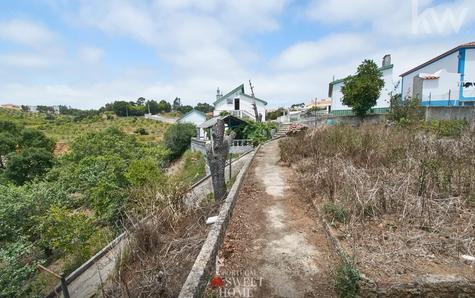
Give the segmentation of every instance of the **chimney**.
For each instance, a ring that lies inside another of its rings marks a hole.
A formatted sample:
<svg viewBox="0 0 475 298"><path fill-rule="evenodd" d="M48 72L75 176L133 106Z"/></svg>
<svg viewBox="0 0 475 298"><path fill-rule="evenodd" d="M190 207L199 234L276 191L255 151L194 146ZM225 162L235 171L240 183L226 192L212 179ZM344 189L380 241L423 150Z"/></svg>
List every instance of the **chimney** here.
<svg viewBox="0 0 475 298"><path fill-rule="evenodd" d="M222 93L221 95L220 90L218 86L217 91L216 98L217 100L221 98L222 97Z"/></svg>
<svg viewBox="0 0 475 298"><path fill-rule="evenodd" d="M389 66L387 65L391 65L391 56L390 54L386 54L383 58L382 67Z"/></svg>

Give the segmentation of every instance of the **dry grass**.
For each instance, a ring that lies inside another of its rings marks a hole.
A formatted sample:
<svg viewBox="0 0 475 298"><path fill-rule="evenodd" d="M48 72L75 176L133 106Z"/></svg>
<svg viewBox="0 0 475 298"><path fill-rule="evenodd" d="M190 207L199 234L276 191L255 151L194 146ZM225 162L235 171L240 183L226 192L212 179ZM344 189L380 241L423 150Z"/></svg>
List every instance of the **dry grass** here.
<svg viewBox="0 0 475 298"><path fill-rule="evenodd" d="M475 133L466 131L452 138L443 138L419 129L403 128L381 125L364 125L358 128L340 126L311 131L304 135L280 141L282 160L293 164L299 172L304 193L310 198L318 199L324 210L331 210L327 215L364 266L380 269L382 275L404 274L421 270L419 261L436 260L438 264L458 264L460 254L475 255ZM336 219L337 214L345 214L345 220Z"/></svg>
<svg viewBox="0 0 475 298"><path fill-rule="evenodd" d="M217 210L217 206L211 203L203 205L197 208L188 208L183 204L181 199L186 189L184 185L176 183L163 186L149 186L136 191L133 196L134 200L130 210L128 229L132 236L127 246L127 250L117 269L115 276L103 292L103 297L177 297L180 290L199 252L207 234L206 219ZM139 221L135 219L143 217L144 212L151 213L145 220Z"/></svg>

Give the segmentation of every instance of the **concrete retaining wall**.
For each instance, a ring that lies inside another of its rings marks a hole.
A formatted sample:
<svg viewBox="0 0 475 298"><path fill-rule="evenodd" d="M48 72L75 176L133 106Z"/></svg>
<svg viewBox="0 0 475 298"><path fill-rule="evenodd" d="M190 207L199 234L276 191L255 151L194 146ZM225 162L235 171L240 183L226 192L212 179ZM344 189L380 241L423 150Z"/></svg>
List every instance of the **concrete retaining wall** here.
<svg viewBox="0 0 475 298"><path fill-rule="evenodd" d="M251 158L248 159L236 178L236 180L228 194L220 210L217 221L213 225L193 266L183 286L179 296L181 298L202 297L215 266L217 254L224 239L224 235L228 224L242 183L255 154L259 150L259 146L252 154Z"/></svg>
<svg viewBox="0 0 475 298"><path fill-rule="evenodd" d="M464 120L470 123L475 122L475 107L465 107L456 106L452 107L427 107L425 110L425 120Z"/></svg>
<svg viewBox="0 0 475 298"><path fill-rule="evenodd" d="M110 275L114 272L117 261L119 260L123 249L127 241L128 235L125 231L117 237L95 255L65 278L66 280L71 297L92 297L100 286L100 282L107 280ZM191 186L184 198L185 203L189 205L198 204L201 200L205 199L208 194L212 192L212 185L211 176L208 175ZM232 177L235 177L252 158L254 154L252 150L240 156L238 159L232 161L231 168ZM45 297L49 298L60 297L62 293L61 287L59 284ZM229 163L225 171L227 182L229 179ZM147 220L147 217L142 220Z"/></svg>

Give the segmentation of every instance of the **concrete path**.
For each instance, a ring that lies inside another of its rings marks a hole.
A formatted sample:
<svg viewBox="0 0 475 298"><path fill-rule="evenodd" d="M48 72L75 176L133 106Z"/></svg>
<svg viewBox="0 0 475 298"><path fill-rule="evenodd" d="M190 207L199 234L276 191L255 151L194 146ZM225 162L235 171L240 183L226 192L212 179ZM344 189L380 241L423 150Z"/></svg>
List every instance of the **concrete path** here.
<svg viewBox="0 0 475 298"><path fill-rule="evenodd" d="M292 169L279 164L280 156L277 140L263 146L256 157L245 181L235 208L218 261L218 273L226 282L220 296L235 297L334 297L332 269L336 263L336 257L330 248L317 215L310 205L298 195L298 187Z"/></svg>

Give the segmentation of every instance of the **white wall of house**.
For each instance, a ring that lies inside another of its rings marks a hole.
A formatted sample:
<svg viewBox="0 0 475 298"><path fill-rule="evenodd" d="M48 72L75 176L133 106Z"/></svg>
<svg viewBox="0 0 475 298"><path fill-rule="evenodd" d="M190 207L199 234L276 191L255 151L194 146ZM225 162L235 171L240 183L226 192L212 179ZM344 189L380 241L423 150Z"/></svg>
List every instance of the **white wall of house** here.
<svg viewBox="0 0 475 298"><path fill-rule="evenodd" d="M465 71L464 82L472 82L473 85L469 87L463 89L463 95L467 98L475 98L475 49L466 49L465 58Z"/></svg>
<svg viewBox="0 0 475 298"><path fill-rule="evenodd" d="M235 99L239 97L239 109L247 112L249 116L253 118L254 114L253 103L254 99L244 94L239 94L237 91L237 95L233 94L223 99L216 104L214 109L213 116L218 116L222 111L226 111L230 112L235 110ZM266 107L261 101L255 100L258 113L262 115L262 121L265 121Z"/></svg>
<svg viewBox="0 0 475 298"><path fill-rule="evenodd" d="M412 96L413 87L413 83L414 77L418 76L421 73L434 73L444 68L448 73L458 73L458 57L459 53L457 51L447 56L428 65L414 71L404 76L401 83L403 97Z"/></svg>
<svg viewBox="0 0 475 298"><path fill-rule="evenodd" d="M393 77L393 68L389 68L382 71L383 74L382 78L384 82L384 86L378 99L376 105L372 108L385 108L389 107L390 103L390 93L394 91L395 83ZM333 85L332 84L331 111L342 110L351 110L351 107L344 105L342 101L343 97L341 90L345 82L341 82Z"/></svg>
<svg viewBox="0 0 475 298"><path fill-rule="evenodd" d="M207 120L205 115L195 110L192 110L191 112L186 115L182 118L177 121L180 123L191 123L197 126L198 126Z"/></svg>
<svg viewBox="0 0 475 298"><path fill-rule="evenodd" d="M431 100L431 101L442 100L449 100L449 90L451 90L450 95L451 100L459 100L459 93L460 73L450 73L445 70L442 70L436 73L439 77L438 79L424 80L423 83L423 88L422 101L425 102Z"/></svg>
<svg viewBox="0 0 475 298"><path fill-rule="evenodd" d="M181 118L176 122L181 123L189 123L194 124L197 128L197 137L200 138L204 138L205 134L204 130L202 128L198 128L198 126L207 120L205 115L197 110L193 110Z"/></svg>

